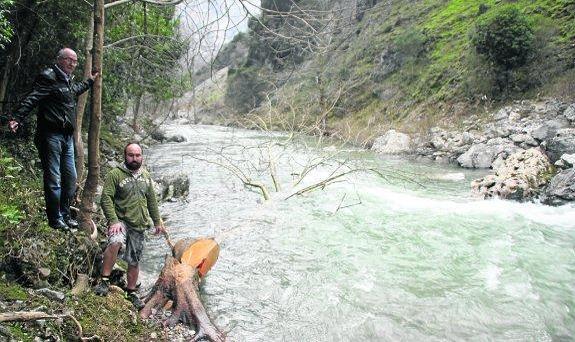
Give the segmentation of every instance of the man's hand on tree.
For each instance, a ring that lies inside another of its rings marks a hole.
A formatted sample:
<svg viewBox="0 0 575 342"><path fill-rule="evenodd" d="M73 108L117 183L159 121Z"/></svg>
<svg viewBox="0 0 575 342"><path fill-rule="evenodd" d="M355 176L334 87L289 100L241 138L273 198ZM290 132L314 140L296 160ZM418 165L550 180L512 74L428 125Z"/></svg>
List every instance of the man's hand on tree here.
<svg viewBox="0 0 575 342"><path fill-rule="evenodd" d="M95 70L92 70L91 75L89 78L94 81L99 75L99 71Z"/></svg>

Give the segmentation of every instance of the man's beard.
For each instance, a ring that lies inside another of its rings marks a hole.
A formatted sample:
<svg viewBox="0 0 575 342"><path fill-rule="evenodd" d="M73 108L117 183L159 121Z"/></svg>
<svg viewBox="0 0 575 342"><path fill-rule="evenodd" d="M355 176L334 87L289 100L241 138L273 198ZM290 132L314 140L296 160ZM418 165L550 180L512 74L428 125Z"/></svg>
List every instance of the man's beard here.
<svg viewBox="0 0 575 342"><path fill-rule="evenodd" d="M129 163L125 162L126 167L130 170L132 171L136 171L137 170L141 167L141 163L136 161L133 161Z"/></svg>

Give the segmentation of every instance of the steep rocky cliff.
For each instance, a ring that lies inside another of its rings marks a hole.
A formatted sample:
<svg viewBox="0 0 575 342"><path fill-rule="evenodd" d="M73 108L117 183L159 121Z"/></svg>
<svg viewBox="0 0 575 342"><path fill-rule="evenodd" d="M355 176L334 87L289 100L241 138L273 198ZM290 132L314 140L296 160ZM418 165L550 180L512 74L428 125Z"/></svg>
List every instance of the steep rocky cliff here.
<svg viewBox="0 0 575 342"><path fill-rule="evenodd" d="M408 133L423 132L434 126L464 129L468 121L484 117L515 100L551 97L568 102L575 96L575 3L571 1L440 1L360 0L352 1L287 0L283 1L262 1L263 15L251 19L249 32L237 39L223 50L218 67L230 66L224 86L209 97L207 108L214 106L227 117L237 121L253 115L265 116L272 126L332 135L364 145L371 145L377 136L392 128ZM300 122L299 127L286 127L286 122Z"/></svg>

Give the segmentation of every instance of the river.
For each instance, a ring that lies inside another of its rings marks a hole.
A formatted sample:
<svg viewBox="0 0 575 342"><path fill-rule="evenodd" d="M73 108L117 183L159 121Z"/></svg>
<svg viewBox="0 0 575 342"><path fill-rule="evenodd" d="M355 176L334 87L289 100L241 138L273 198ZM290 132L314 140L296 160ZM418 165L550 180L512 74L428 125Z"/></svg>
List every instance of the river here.
<svg viewBox="0 0 575 342"><path fill-rule="evenodd" d="M186 201L164 203L160 208L174 240L187 237L216 236L221 246L219 260L204 280L201 295L209 315L230 341L446 341L477 340L550 341L575 339L575 206L549 207L538 204L474 198L470 192L470 181L483 175L486 171L466 170L451 166L378 156L373 153L326 141L318 145L311 139L291 139L286 135L210 126L166 126L168 134L182 134L188 142L160 144L146 151L148 167L155 175L186 172L191 182L190 194ZM148 287L156 279L168 249L162 239L151 239L142 267L142 279ZM265 202L257 189L247 188L223 166L230 162L269 186L272 199ZM322 189L285 199L295 191L341 172L345 167L372 169L381 173L367 172L351 173ZM278 178L283 186L280 192L273 191L268 169L269 151L275 158ZM301 184L293 188L294 181L306 166L315 165Z"/></svg>

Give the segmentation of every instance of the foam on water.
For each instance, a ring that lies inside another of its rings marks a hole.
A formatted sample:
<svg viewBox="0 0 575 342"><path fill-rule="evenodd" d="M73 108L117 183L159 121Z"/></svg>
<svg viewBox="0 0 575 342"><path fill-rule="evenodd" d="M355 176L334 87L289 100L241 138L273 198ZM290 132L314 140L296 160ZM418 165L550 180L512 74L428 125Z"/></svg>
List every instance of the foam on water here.
<svg viewBox="0 0 575 342"><path fill-rule="evenodd" d="M337 157L354 165L378 169L399 177L380 178L368 173L355 173L327 187L285 200L290 193L333 175L335 163L322 164L297 188L284 187L283 192L272 194L272 201L264 202L258 193L247 189L225 170L184 156L192 154L215 158L221 149L237 154L237 159L258 155L235 146L265 146L269 139L284 139L285 135L202 126L184 127L173 126L167 132L182 134L188 139L187 143L162 145L153 148L149 160L158 172L188 172L192 184L187 202L162 204L162 214L167 215L173 238L217 234L222 248L218 262L204 281L202 296L209 314L226 333L229 341L342 341L549 340L572 340L575 336L575 304L572 299L575 292L575 206L549 207L538 204L473 198L468 181L479 176L476 171L408 161L400 158L386 159L352 149L340 152ZM289 161L278 159L278 174L284 184L292 184L295 178L288 170L318 159L324 152L333 153L335 148L318 146L316 151L289 145L283 153L293 158ZM145 279L154 280L162 264L165 247L162 241L151 241L142 271ZM269 180L269 174L262 173L254 176ZM457 175L433 180L434 175Z"/></svg>
<svg viewBox="0 0 575 342"><path fill-rule="evenodd" d="M575 205L571 204L557 207L552 207L534 203L522 203L511 201L497 199L481 200L482 199L471 200L465 198L457 201L431 197L426 197L409 191L401 192L394 188L384 187L375 187L366 185L361 192L371 195L373 201L380 203L392 210L400 212L411 211L427 211L442 214L456 213L462 215L467 213L475 215L484 215L492 217L497 217L501 219L514 219L518 216L523 217L532 222L542 224L567 228L575 228Z"/></svg>

